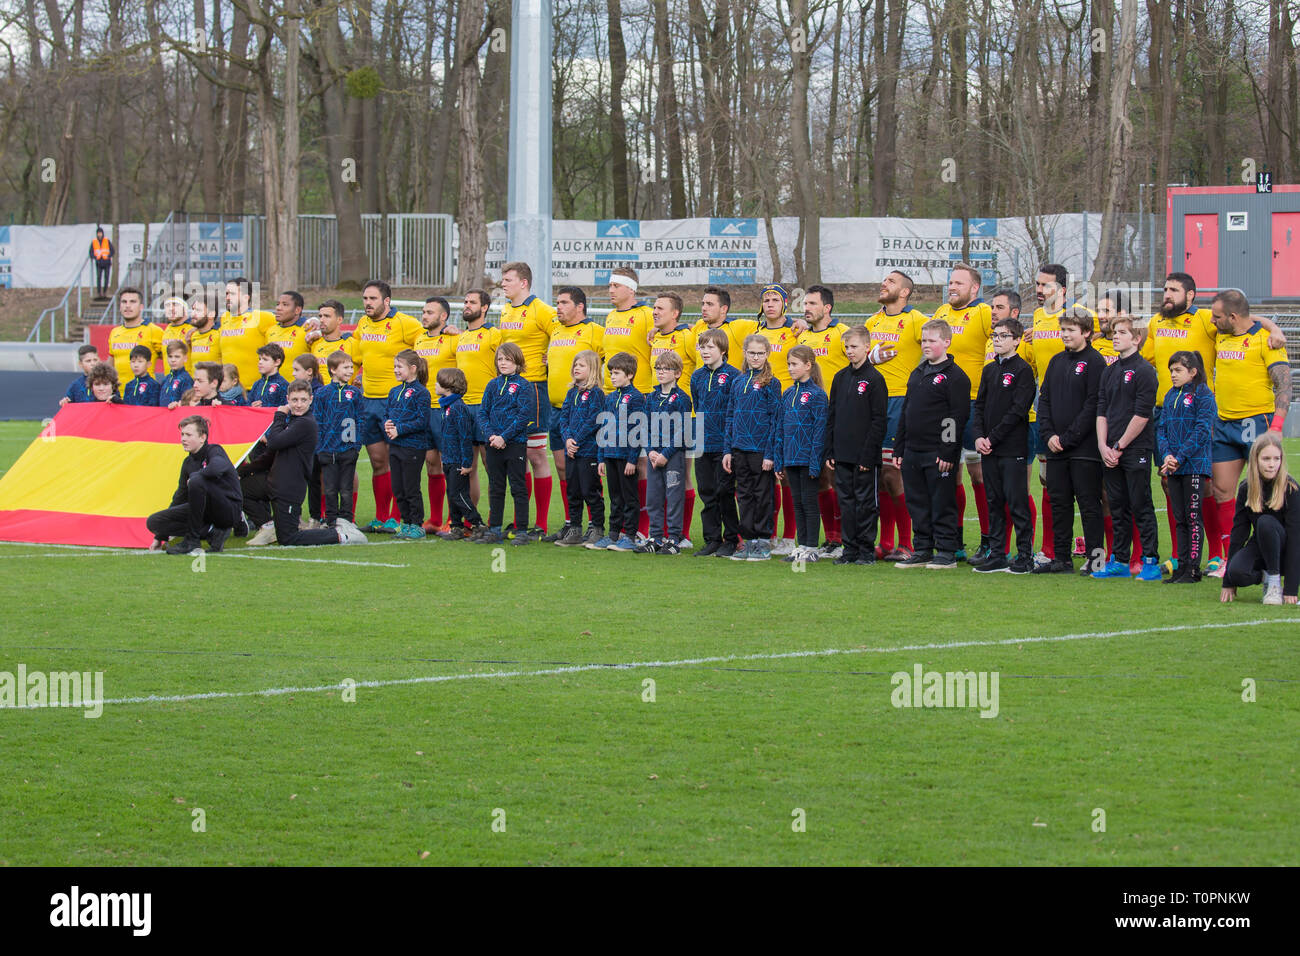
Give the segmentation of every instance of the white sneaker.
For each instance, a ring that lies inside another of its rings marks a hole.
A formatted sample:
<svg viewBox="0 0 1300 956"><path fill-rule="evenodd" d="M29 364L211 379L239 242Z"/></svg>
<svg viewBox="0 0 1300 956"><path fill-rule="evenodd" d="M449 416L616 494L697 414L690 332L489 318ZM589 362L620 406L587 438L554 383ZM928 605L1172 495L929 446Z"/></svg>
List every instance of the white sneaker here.
<svg viewBox="0 0 1300 956"><path fill-rule="evenodd" d="M1041 565L1051 564L1051 559L1047 557L1045 553L1040 550L1033 557L1034 566Z"/></svg>
<svg viewBox="0 0 1300 956"><path fill-rule="evenodd" d="M681 551L693 549L694 545L688 537L684 537L676 544Z"/></svg>
<svg viewBox="0 0 1300 956"><path fill-rule="evenodd" d="M1281 580L1267 583L1264 590L1262 601L1263 605L1270 605L1279 606L1283 604L1283 594Z"/></svg>
<svg viewBox="0 0 1300 956"><path fill-rule="evenodd" d="M368 539L355 524L343 518L336 519L335 529L338 533L341 545L368 543Z"/></svg>
<svg viewBox="0 0 1300 956"><path fill-rule="evenodd" d="M263 546L273 544L276 540L276 534L273 522L268 522L261 526L257 533L247 540L246 544L249 546Z"/></svg>
<svg viewBox="0 0 1300 956"><path fill-rule="evenodd" d="M771 554L774 556L782 556L792 554L797 545L796 539L792 538L774 539Z"/></svg>
<svg viewBox="0 0 1300 956"><path fill-rule="evenodd" d="M640 545L645 543L650 540L647 536L638 531L634 537L634 545Z"/></svg>

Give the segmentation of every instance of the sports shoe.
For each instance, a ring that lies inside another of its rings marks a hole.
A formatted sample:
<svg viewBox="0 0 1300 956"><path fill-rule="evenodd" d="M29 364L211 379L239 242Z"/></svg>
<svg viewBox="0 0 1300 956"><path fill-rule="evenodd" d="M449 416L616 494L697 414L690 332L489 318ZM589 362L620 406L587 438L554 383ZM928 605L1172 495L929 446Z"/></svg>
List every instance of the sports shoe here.
<svg viewBox="0 0 1300 956"><path fill-rule="evenodd" d="M460 541L465 540L471 537L473 533L462 526L457 527L435 532L436 536L442 540L453 541Z"/></svg>
<svg viewBox="0 0 1300 956"><path fill-rule="evenodd" d="M648 536L637 531L633 537L633 541L634 545L644 543L649 540Z"/></svg>
<svg viewBox="0 0 1300 956"><path fill-rule="evenodd" d="M914 553L912 549L902 546L898 546L881 556L883 561L894 562L902 562L912 557Z"/></svg>
<svg viewBox="0 0 1300 956"><path fill-rule="evenodd" d="M663 555L677 555L681 553L681 549L680 544L671 540L662 543L658 548L657 553Z"/></svg>
<svg viewBox="0 0 1300 956"><path fill-rule="evenodd" d="M833 564L838 565L843 565L852 564L856 561L858 556L855 554L851 554L846 552L837 557L833 558Z"/></svg>
<svg viewBox="0 0 1300 956"><path fill-rule="evenodd" d="M340 518L336 520L335 529L339 536L340 544L344 545L355 544L367 544L367 538L356 525L345 519Z"/></svg>
<svg viewBox="0 0 1300 956"><path fill-rule="evenodd" d="M1044 564L1035 564L1030 573L1039 574L1074 573L1074 568L1071 560L1053 559Z"/></svg>
<svg viewBox="0 0 1300 956"><path fill-rule="evenodd" d="M202 552L201 544L200 540L187 535L175 544L169 545L166 549L166 553L170 555L188 555L195 552Z"/></svg>
<svg viewBox="0 0 1300 956"><path fill-rule="evenodd" d="M714 555L721 548L721 542L707 542L703 548L699 549L695 552L695 557L705 557Z"/></svg>
<svg viewBox="0 0 1300 956"><path fill-rule="evenodd" d="M797 546L797 540L793 538L775 538L770 542L764 542L767 546L767 552L769 556L783 556L791 554Z"/></svg>
<svg viewBox="0 0 1300 956"><path fill-rule="evenodd" d="M901 568L911 568L924 567L930 563L934 556L933 551L922 551L915 552L905 558L897 561L896 567Z"/></svg>
<svg viewBox="0 0 1300 956"><path fill-rule="evenodd" d="M427 534L423 527L415 524L406 524L403 532L399 532L398 537L407 540L420 540L425 538Z"/></svg>
<svg viewBox="0 0 1300 956"><path fill-rule="evenodd" d="M150 544L149 548L147 549L148 553L165 553L167 545L167 541L165 540L154 539Z"/></svg>
<svg viewBox="0 0 1300 956"><path fill-rule="evenodd" d="M1204 575L1208 577L1219 578L1223 578L1226 567L1226 562L1220 557L1213 557L1207 563Z"/></svg>
<svg viewBox="0 0 1300 956"><path fill-rule="evenodd" d="M1266 581L1262 601L1263 605L1279 606L1283 604L1282 584L1280 578L1272 581Z"/></svg>
<svg viewBox="0 0 1300 956"><path fill-rule="evenodd" d="M584 536L580 526L572 525L566 525L563 533L558 536L554 542L557 546L571 547L581 545L584 541Z"/></svg>
<svg viewBox="0 0 1300 956"><path fill-rule="evenodd" d="M619 536L617 540L609 546L607 550L630 553L634 551L636 547L636 543L628 536L624 534Z"/></svg>
<svg viewBox="0 0 1300 956"><path fill-rule="evenodd" d="M506 539L501 530L493 528L487 528L477 537L473 540L477 543L495 545L504 543Z"/></svg>
<svg viewBox="0 0 1300 956"><path fill-rule="evenodd" d="M1143 557L1142 563L1138 577L1139 580L1146 581L1160 581L1162 577L1161 568L1155 557L1147 558Z"/></svg>
<svg viewBox="0 0 1300 956"><path fill-rule="evenodd" d="M691 550L695 549L693 543L689 537L683 537L675 543L679 551Z"/></svg>
<svg viewBox="0 0 1300 956"><path fill-rule="evenodd" d="M863 554L856 558L853 563L860 566L871 566L878 562L874 554Z"/></svg>
<svg viewBox="0 0 1300 956"><path fill-rule="evenodd" d="M1005 561L1005 556L996 554L991 545L986 544L982 544L969 559L967 563L973 566L984 563L995 557L1002 557Z"/></svg>
<svg viewBox="0 0 1300 956"><path fill-rule="evenodd" d="M384 533L385 524L386 523L376 518L369 523L365 528L364 531L370 533Z"/></svg>
<svg viewBox="0 0 1300 956"><path fill-rule="evenodd" d="M593 550L611 550L615 540L607 535L602 535L594 541L584 541L584 547Z"/></svg>
<svg viewBox="0 0 1300 956"><path fill-rule="evenodd" d="M714 556L718 558L731 558L737 553L737 545L729 541L724 541L717 549Z"/></svg>
<svg viewBox="0 0 1300 956"><path fill-rule="evenodd" d="M542 535L537 535L530 531L526 530L522 531L516 531L509 536L511 546L525 546L540 538Z"/></svg>
<svg viewBox="0 0 1300 956"><path fill-rule="evenodd" d="M426 533L426 535L434 535L439 533L443 528L443 526L435 523L431 520L428 520L423 523L422 528Z"/></svg>
<svg viewBox="0 0 1300 956"><path fill-rule="evenodd" d="M819 556L824 558L835 559L843 555L844 549L842 542L837 542L827 540L819 550Z"/></svg>
<svg viewBox="0 0 1300 956"><path fill-rule="evenodd" d="M1072 554L1074 556L1086 556L1086 544L1085 539L1081 536L1075 536Z"/></svg>
<svg viewBox="0 0 1300 956"><path fill-rule="evenodd" d="M225 543L232 533L233 529L227 528L218 528L212 527L208 536L209 546L208 551L211 553L218 553L222 552Z"/></svg>
<svg viewBox="0 0 1300 956"><path fill-rule="evenodd" d="M963 546L953 553L954 562L959 562L966 561L967 557L967 553Z"/></svg>
<svg viewBox="0 0 1300 956"><path fill-rule="evenodd" d="M249 546L263 546L271 544L276 541L276 534L273 522L267 522L260 527L256 533L245 542Z"/></svg>
<svg viewBox="0 0 1300 956"><path fill-rule="evenodd" d="M976 573L987 573L1008 572L1011 568L1005 557L993 555L984 561L974 565L973 570Z"/></svg>
<svg viewBox="0 0 1300 956"><path fill-rule="evenodd" d="M1034 554L1033 559L1032 559L1035 566L1049 564L1053 559L1048 557L1044 552L1040 550Z"/></svg>
<svg viewBox="0 0 1300 956"><path fill-rule="evenodd" d="M380 529L380 533L396 534L402 524L398 518L391 518L384 521Z"/></svg>
<svg viewBox="0 0 1300 956"><path fill-rule="evenodd" d="M595 526L589 526L587 531L580 543L583 547L591 549L597 549L596 544L605 537L603 529Z"/></svg>
<svg viewBox="0 0 1300 956"><path fill-rule="evenodd" d="M1163 583L1165 584L1180 583L1183 577L1185 577L1188 569L1184 568L1175 568L1169 576L1164 579Z"/></svg>
<svg viewBox="0 0 1300 956"><path fill-rule="evenodd" d="M1166 560L1161 564L1161 568L1164 573L1172 575L1176 573L1178 569L1178 562L1176 558L1171 558Z"/></svg>
<svg viewBox="0 0 1300 956"><path fill-rule="evenodd" d="M877 560L885 560L885 557L888 552L880 545L877 545L874 550L874 555Z"/></svg>
<svg viewBox="0 0 1300 956"><path fill-rule="evenodd" d="M637 543L634 548L634 553L643 554L652 554L657 552L658 548L658 544L652 538L645 541Z"/></svg>
<svg viewBox="0 0 1300 956"><path fill-rule="evenodd" d="M573 526L569 523L565 523L559 531L541 536L541 543L557 543L569 534ZM579 536L582 530L579 527Z"/></svg>
<svg viewBox="0 0 1300 956"><path fill-rule="evenodd" d="M746 560L752 562L757 562L770 560L773 555L775 549L769 541L761 539L750 542L750 547L747 553Z"/></svg>
<svg viewBox="0 0 1300 956"><path fill-rule="evenodd" d="M1107 561L1103 568L1092 573L1092 577L1097 579L1112 578L1129 578L1132 576L1130 567L1128 563L1115 560L1113 554Z"/></svg>
<svg viewBox="0 0 1300 956"><path fill-rule="evenodd" d="M730 545L725 545L719 549L717 557L727 557L735 561L747 561L749 552L750 542L742 540L738 546L732 546L732 553L728 555L723 554L725 548Z"/></svg>
<svg viewBox="0 0 1300 956"><path fill-rule="evenodd" d="M932 559L925 566L929 569L950 569L955 568L958 562L955 553L940 551L936 551Z"/></svg>
<svg viewBox="0 0 1300 956"><path fill-rule="evenodd" d="M1031 558L1027 556L1017 556L1008 563L1007 571L1012 574L1026 574L1031 573L1033 567Z"/></svg>

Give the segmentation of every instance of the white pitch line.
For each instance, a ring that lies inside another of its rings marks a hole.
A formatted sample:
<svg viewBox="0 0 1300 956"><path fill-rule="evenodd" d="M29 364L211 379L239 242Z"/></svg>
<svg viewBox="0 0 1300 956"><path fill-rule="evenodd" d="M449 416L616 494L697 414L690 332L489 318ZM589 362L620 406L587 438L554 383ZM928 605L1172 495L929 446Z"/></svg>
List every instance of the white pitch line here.
<svg viewBox="0 0 1300 956"><path fill-rule="evenodd" d="M533 670L487 671L383 680L372 680L314 686L280 687L256 691L224 691L178 695L154 695L103 700L104 705L187 702L205 700L279 696L288 694L329 692L350 687L376 688L457 681L552 676L594 671L663 668L750 661L930 650L944 650L968 647L989 647L1031 643L1059 642L1207 629L1220 629L1275 624L1300 624L1299 618L1277 618L1235 622L1212 623L1034 637L1021 637L990 641L965 641L870 648L830 649L715 656L661 661L645 661L616 664L586 664Z"/></svg>
<svg viewBox="0 0 1300 956"><path fill-rule="evenodd" d="M239 558L257 560L302 563L320 563L355 566L395 568L406 568L411 565L395 563L281 556L275 555L245 554L229 552L205 552L203 556L214 559ZM56 552L46 553L0 554L0 559L37 558L96 558L126 556L154 556L159 553L140 549L103 552L65 553ZM187 554L182 557L190 557L198 555Z"/></svg>

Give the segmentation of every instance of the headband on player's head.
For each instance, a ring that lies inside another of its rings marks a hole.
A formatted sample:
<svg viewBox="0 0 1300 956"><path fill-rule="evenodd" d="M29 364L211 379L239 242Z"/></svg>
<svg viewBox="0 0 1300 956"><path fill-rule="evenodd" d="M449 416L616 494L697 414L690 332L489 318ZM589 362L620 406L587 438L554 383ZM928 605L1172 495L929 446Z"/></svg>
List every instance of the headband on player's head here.
<svg viewBox="0 0 1300 956"><path fill-rule="evenodd" d="M775 292L781 296L782 302L782 308L781 312L784 316L788 305L789 295L786 289L778 283L772 283L764 285L760 293L760 304L764 296L769 292Z"/></svg>
<svg viewBox="0 0 1300 956"><path fill-rule="evenodd" d="M629 277L618 274L611 274L609 281L612 284L619 284L627 287L634 292L639 288L637 281Z"/></svg>

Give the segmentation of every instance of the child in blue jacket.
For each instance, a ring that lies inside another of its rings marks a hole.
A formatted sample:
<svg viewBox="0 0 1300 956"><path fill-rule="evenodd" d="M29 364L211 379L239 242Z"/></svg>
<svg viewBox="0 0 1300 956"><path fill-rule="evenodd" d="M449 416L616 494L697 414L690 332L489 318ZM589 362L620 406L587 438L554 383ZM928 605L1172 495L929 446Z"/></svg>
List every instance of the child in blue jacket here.
<svg viewBox="0 0 1300 956"><path fill-rule="evenodd" d="M608 535L587 547L624 552L634 551L640 509L636 473L637 460L641 455L647 432L646 396L634 387L638 364L637 358L628 352L619 352L608 360L607 365L613 389L606 398L604 411L600 417L597 441L598 472L609 482L610 516Z"/></svg>
<svg viewBox="0 0 1300 956"><path fill-rule="evenodd" d="M1198 350L1175 352L1168 361L1172 386L1167 392L1156 428L1156 457L1161 475L1167 478L1170 506L1175 522L1175 540L1170 546L1177 559L1177 567L1165 583L1195 583L1201 579L1200 562L1204 544L1202 507L1211 491L1212 436L1218 408L1214 396L1207 384L1203 360Z"/></svg>
<svg viewBox="0 0 1300 956"><path fill-rule="evenodd" d="M174 408L179 406L181 398L193 385L193 379L185 367L189 352L188 345L182 340L172 340L167 345L166 354L169 370L160 383L160 391L157 399L159 407Z"/></svg>
<svg viewBox="0 0 1300 956"><path fill-rule="evenodd" d="M729 390L726 416L727 452L722 460L724 469L735 476L737 506L742 543L730 559L760 561L770 559L774 517L774 469L777 437L781 408L781 389L769 362L771 343L763 335L752 334L743 339L745 370L733 379Z"/></svg>
<svg viewBox="0 0 1300 956"><path fill-rule="evenodd" d="M701 364L691 377L690 386L695 408L695 477L702 508L701 518L705 546L696 552L697 557L708 556L731 557L739 542L734 477L722 468L722 459L730 449L727 443L726 418L730 382L741 374L725 360L730 346L726 331L707 328L696 340Z"/></svg>
<svg viewBox="0 0 1300 956"><path fill-rule="evenodd" d="M647 508L650 532L648 540L636 549L641 553L679 554L685 504L686 475L686 454L692 430L692 400L678 384L683 368L681 357L675 352L663 352L654 358L657 387L649 394L647 404L649 427L647 453Z"/></svg>
<svg viewBox="0 0 1300 956"><path fill-rule="evenodd" d="M788 367L794 384L782 394L780 409L780 430L776 446L775 470L778 478L788 479L795 507L795 522L798 541L796 549L784 561L817 561L819 554L821 519L818 497L818 481L824 458L825 436L829 405L814 351L809 346L799 345L788 350Z"/></svg>
<svg viewBox="0 0 1300 956"><path fill-rule="evenodd" d="M131 369L135 377L123 388L122 396L125 404L143 406L157 406L160 386L149 370L153 362L154 354L149 346L138 345L132 348L129 358Z"/></svg>
<svg viewBox="0 0 1300 956"><path fill-rule="evenodd" d="M483 530L482 520L470 496L469 477L475 464L474 441L477 430L473 414L463 400L467 387L467 377L460 368L446 367L438 371L435 380L435 391L438 398L438 407L434 414L440 416L438 439L446 481L449 529L437 535L445 540L462 540Z"/></svg>
<svg viewBox="0 0 1300 956"><path fill-rule="evenodd" d="M474 540L484 543L500 543L506 536L503 524L507 482L514 504L514 545L527 545L531 540L528 534L528 491L526 485L526 443L529 430L538 420L537 389L523 377L525 357L516 343L502 343L496 353L496 366L500 374L488 384L476 412L481 434L486 436L485 463L489 478L489 514L487 531Z"/></svg>
<svg viewBox="0 0 1300 956"><path fill-rule="evenodd" d="M594 350L583 350L575 356L571 365L572 385L560 410L556 424L564 444L566 470L565 477L570 523L567 530L554 542L559 546L593 545L604 537L604 506L602 484L600 478L596 437L598 416L604 410L605 396L601 388L601 363L599 355ZM585 536L582 530L582 509L585 502L590 520Z"/></svg>
<svg viewBox="0 0 1300 956"><path fill-rule="evenodd" d="M318 425L316 461L320 473L325 525L335 527L336 521L342 519L350 524L354 522L354 500L355 470L360 448L359 434L364 404L362 387L349 384L353 374L353 361L350 355L340 351L331 355L327 363L332 383L316 388L311 406Z"/></svg>
<svg viewBox="0 0 1300 956"><path fill-rule="evenodd" d="M426 453L433 445L430 427L431 397L427 389L428 371L426 360L413 350L407 348L394 356L394 373L398 383L389 393L384 429L388 439L390 467L394 500L398 505L401 521L395 532L398 538L416 540L426 537L423 529L424 511L421 478Z"/></svg>

